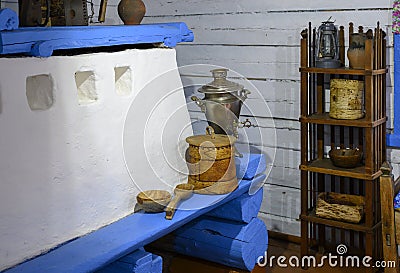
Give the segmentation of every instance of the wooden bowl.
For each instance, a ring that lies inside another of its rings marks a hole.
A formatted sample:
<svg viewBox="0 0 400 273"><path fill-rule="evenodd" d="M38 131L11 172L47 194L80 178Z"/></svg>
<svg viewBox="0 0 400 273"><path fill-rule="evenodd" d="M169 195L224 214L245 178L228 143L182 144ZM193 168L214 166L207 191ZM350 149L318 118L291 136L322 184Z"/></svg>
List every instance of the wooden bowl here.
<svg viewBox="0 0 400 273"><path fill-rule="evenodd" d="M168 203L171 201L171 195L168 191L162 190L147 190L149 191L144 191L139 193L136 198L137 200L138 209L144 210L146 212L163 212Z"/></svg>
<svg viewBox="0 0 400 273"><path fill-rule="evenodd" d="M358 148L354 149L347 148L341 149L343 148L339 148L337 149L333 149L329 151L329 155L332 162L334 166L345 168L354 168L360 164L362 157L362 153Z"/></svg>

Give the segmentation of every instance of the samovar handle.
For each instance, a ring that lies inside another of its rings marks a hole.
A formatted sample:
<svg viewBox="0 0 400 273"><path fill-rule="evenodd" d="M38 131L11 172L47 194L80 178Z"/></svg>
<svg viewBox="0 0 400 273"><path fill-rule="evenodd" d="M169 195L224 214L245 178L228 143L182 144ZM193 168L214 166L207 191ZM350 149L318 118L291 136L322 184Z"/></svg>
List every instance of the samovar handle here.
<svg viewBox="0 0 400 273"><path fill-rule="evenodd" d="M240 91L240 98L242 101L246 100L249 94L251 94L251 91L247 89L244 89Z"/></svg>
<svg viewBox="0 0 400 273"><path fill-rule="evenodd" d="M197 97L196 96L192 96L191 99L193 101L200 107L201 111L205 113L206 109L205 106L205 102Z"/></svg>
<svg viewBox="0 0 400 273"><path fill-rule="evenodd" d="M211 136L211 139L215 139L215 132L213 128L214 127L208 126L206 128L206 134Z"/></svg>

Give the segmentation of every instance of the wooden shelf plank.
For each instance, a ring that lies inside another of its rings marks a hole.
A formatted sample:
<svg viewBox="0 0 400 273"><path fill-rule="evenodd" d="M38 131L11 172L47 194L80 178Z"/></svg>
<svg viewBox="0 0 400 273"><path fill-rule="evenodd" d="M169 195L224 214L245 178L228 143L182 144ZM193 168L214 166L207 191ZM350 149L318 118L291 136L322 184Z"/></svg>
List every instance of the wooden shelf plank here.
<svg viewBox="0 0 400 273"><path fill-rule="evenodd" d="M316 113L308 116L301 116L299 119L300 122L318 124L334 125L343 126L361 127L364 128L373 128L378 126L386 122L387 118L387 117L374 121L370 121L365 119L365 117L360 119L354 120L345 120L335 119L330 117L328 112L320 114Z"/></svg>
<svg viewBox="0 0 400 273"><path fill-rule="evenodd" d="M365 232L370 232L374 230L379 226L380 226L381 222L379 222L373 226L369 227L363 222L357 224L339 221L318 217L315 212L315 208L308 213L308 214L299 216L303 220L304 220L315 223L343 229L350 230Z"/></svg>
<svg viewBox="0 0 400 273"><path fill-rule="evenodd" d="M345 67L343 68L332 68L328 69L328 68L307 67L306 67L300 67L299 71L302 72L309 73L324 74L328 74L349 75L359 75L363 76L368 75L376 75L385 74L387 71L387 69L368 70L360 69L353 69Z"/></svg>
<svg viewBox="0 0 400 273"><path fill-rule="evenodd" d="M355 168L348 169L346 168L342 168L334 166L329 158L325 158L323 159L318 159L310 162L306 165L300 165L301 170L313 172L325 174L332 175L348 177L357 179L368 180L373 180L377 178L381 175L381 171L374 173L367 173L365 170L365 166L361 165Z"/></svg>

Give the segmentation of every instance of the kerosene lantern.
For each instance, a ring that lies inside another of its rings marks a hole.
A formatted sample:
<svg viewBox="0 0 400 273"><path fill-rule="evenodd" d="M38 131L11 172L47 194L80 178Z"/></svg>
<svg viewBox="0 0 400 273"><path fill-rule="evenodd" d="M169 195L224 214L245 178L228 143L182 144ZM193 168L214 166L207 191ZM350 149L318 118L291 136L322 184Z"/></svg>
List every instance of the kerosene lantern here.
<svg viewBox="0 0 400 273"><path fill-rule="evenodd" d="M315 55L316 63L316 67L325 68L335 68L340 67L341 64L339 58L338 34L338 30L334 23L328 19L328 20L324 22L319 26L318 31L316 45Z"/></svg>

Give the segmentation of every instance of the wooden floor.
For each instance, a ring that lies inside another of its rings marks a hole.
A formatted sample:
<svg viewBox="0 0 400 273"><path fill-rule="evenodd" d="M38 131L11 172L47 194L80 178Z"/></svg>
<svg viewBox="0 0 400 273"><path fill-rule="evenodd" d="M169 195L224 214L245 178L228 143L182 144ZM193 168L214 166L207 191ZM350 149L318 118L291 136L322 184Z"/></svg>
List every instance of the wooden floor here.
<svg viewBox="0 0 400 273"><path fill-rule="evenodd" d="M163 258L163 273L246 273L279 273L283 272L298 273L315 273L319 272L334 273L345 273L384 272L374 268L340 267L330 267L326 258L324 267L311 267L306 270L299 267L293 267L289 266L288 259L293 256L298 256L300 261L300 245L295 243L290 242L283 240L269 237L267 258L283 256L285 256L288 267L281 267L277 265L276 257L272 265L272 267L268 265L262 267L256 266L251 272L230 267L199 259L173 253L163 250L151 244L145 247L146 251L162 256ZM321 260L317 256L316 260L318 264Z"/></svg>
<svg viewBox="0 0 400 273"><path fill-rule="evenodd" d="M162 256L164 268L163 273L243 273L249 273L248 271L240 270L210 262L173 253L169 253L155 249L150 247L149 251ZM366 272L365 268L352 268L338 267L332 268L327 265L323 267L310 268L306 270L300 268L288 267L285 268L277 266L276 259L272 267L267 266L265 267L257 267L250 273L278 273L282 272L299 273L299 272L306 273L314 273L318 272L335 273L349 272L351 273ZM300 257L300 245L281 240L270 238L268 250L268 257L274 256L277 257L282 255L288 258L292 256Z"/></svg>
<svg viewBox="0 0 400 273"><path fill-rule="evenodd" d="M273 263L273 267L267 267L266 272L271 273L276 273L285 272L296 273L300 272L309 273L323 272L330 273L341 273L348 272L352 273L365 272L365 268L347 268L341 267L343 268L337 267L333 268L328 266L314 268L310 268L306 270L299 268L288 267L286 268L278 267L275 259L275 263ZM268 250L268 257L275 256L277 257L282 255L288 258L292 256L300 257L300 245L276 239L270 238Z"/></svg>

